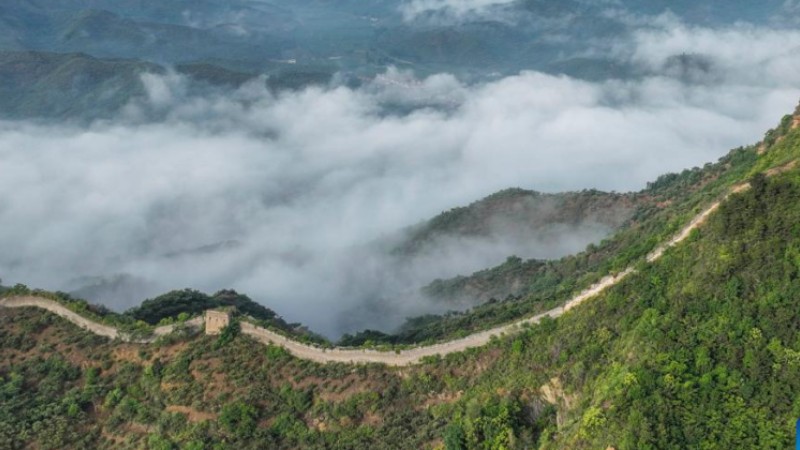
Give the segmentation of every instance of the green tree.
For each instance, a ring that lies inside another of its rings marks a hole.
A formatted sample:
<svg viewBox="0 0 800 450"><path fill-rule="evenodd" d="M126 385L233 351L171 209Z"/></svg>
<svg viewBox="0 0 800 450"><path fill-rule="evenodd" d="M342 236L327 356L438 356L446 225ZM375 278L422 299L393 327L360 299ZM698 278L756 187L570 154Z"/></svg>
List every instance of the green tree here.
<svg viewBox="0 0 800 450"><path fill-rule="evenodd" d="M225 430L234 436L240 438L245 438L250 437L256 428L258 415L256 408L241 401L237 401L226 404L222 409L219 416L219 421Z"/></svg>

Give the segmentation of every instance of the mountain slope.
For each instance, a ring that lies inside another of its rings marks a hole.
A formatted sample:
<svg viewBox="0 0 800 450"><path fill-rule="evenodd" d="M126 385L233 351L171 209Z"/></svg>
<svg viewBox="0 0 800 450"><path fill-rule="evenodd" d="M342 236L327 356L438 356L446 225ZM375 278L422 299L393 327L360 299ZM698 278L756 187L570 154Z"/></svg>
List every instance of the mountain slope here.
<svg viewBox="0 0 800 450"><path fill-rule="evenodd" d="M82 53L58 53L35 51L0 51L0 119L58 119L74 121L90 121L95 119L116 117L129 103L147 98L147 90L141 77L144 73L165 74L171 69L187 78L186 88L191 95L199 95L238 88L247 82L256 79L259 75L249 71L227 69L216 62L193 62L172 66L153 63L138 59L101 58ZM331 67L297 67L291 70L275 69L265 82L267 87L276 91L305 88L312 85L327 84L333 75ZM113 28L105 31L120 36L121 31Z"/></svg>
<svg viewBox="0 0 800 450"><path fill-rule="evenodd" d="M409 319L394 336L381 336L381 341L400 343L428 341L463 335L469 331L486 328L523 316L541 312L563 303L575 292L587 288L609 274L620 272L642 260L660 244L667 241L707 206L727 194L731 187L745 179L754 172L756 164L763 167L764 155L759 159L755 146L734 150L714 164L660 177L637 195L639 207L629 222L614 235L580 253L549 261L509 258L505 263L470 275L435 281L423 289L427 296L445 302L462 302L466 298L488 299L488 302L474 306L469 310ZM357 343L363 341L361 336L347 337L346 342ZM789 131L780 128L773 132L781 136Z"/></svg>
<svg viewBox="0 0 800 450"><path fill-rule="evenodd" d="M466 206L452 209L408 230L402 241L395 246L394 253L406 255L417 255L426 251L426 247L437 246L441 240L465 238L510 239L518 247L524 244L523 240L555 241L560 231L593 234L591 230L597 230L597 234L605 235L620 227L632 217L640 201L635 195L608 193L592 190L559 194L547 194L519 189L506 189Z"/></svg>
<svg viewBox="0 0 800 450"><path fill-rule="evenodd" d="M178 64L205 61L248 72L271 72L293 59L301 66L309 65L306 76L314 75L313 66L335 62L335 69L356 76L371 77L394 65L413 68L419 75L447 72L478 79L493 78L496 73L513 74L523 70L537 70L590 79L627 78L641 75L647 70L618 57L599 57L603 45L587 53L587 43L597 46L603 40L614 40L635 31L638 20L658 21L657 16L669 12L690 24L713 26L728 25L745 20L753 24L792 23L796 12L792 2L773 0L761 2L689 2L632 0L615 2L532 0L509 2L470 2L458 8L439 2L410 2L395 0L364 2L336 1L262 1L232 0L224 2L176 0L164 3L151 0L36 0L6 0L0 7L0 50L27 50L86 53L96 57L143 59L160 64Z"/></svg>
<svg viewBox="0 0 800 450"><path fill-rule="evenodd" d="M133 60L99 59L83 54L62 54L35 52L0 52L0 117L7 119L34 117L75 119L88 116L92 118L105 117L117 111L131 100L145 95L145 89L139 77L144 73L161 73L165 70L158 65Z"/></svg>
<svg viewBox="0 0 800 450"><path fill-rule="evenodd" d="M569 384L584 400L560 445L588 448L615 443L620 448L787 448L790 442L798 409L792 393L798 388L798 365L793 360L797 347L798 316L795 300L800 292L797 225L800 177L794 172L777 180L757 181L753 189L730 200L691 238L691 244L679 247L589 308L573 326L582 337L583 350L577 348ZM593 348L599 359L586 355ZM578 366L589 372L573 372ZM602 426L604 437L597 434Z"/></svg>
<svg viewBox="0 0 800 450"><path fill-rule="evenodd" d="M548 321L516 337L497 341L486 348L399 372L375 366L354 370L338 365L318 366L296 361L274 346L266 351L244 338L222 345L213 338L174 337L152 349L103 342L36 311L14 311L1 317L4 389L2 441L12 445L28 434L44 447L69 444L115 448L137 447L170 448L178 443L195 448L222 442L246 448L268 445L273 448L326 448L335 442L346 448L420 448L444 444L449 448L479 448L492 443L514 449L530 445L540 448L741 448L783 448L790 442L795 411L790 398L799 377L794 340L800 321L791 299L800 292L797 232L800 177L796 171L776 181L767 181L732 199L684 244L596 300L555 321ZM36 417L46 417L55 424L46 434L33 426ZM752 250L731 259L728 253L746 242ZM762 254L776 259L765 266ZM764 232L775 238L759 241Z"/></svg>
<svg viewBox="0 0 800 450"><path fill-rule="evenodd" d="M492 340L487 346L399 370L380 366L319 365L290 358L280 347L264 347L235 334L235 328L218 338L186 334L166 337L153 348L100 340L50 315L30 310L4 311L0 318L0 444L6 447L199 448L540 448L545 449L788 448L800 406L795 394L800 386L800 311L795 307L800 290L800 171L794 161L800 158L800 129L793 129L791 117L767 138L761 156L722 175L660 212L685 225L684 214L712 194L748 180L752 188L735 193L682 242L653 262L630 256L638 270L594 299L554 320L545 320L517 335ZM680 177L665 181L659 189L679 193ZM650 230L655 237L670 229L668 225Z"/></svg>

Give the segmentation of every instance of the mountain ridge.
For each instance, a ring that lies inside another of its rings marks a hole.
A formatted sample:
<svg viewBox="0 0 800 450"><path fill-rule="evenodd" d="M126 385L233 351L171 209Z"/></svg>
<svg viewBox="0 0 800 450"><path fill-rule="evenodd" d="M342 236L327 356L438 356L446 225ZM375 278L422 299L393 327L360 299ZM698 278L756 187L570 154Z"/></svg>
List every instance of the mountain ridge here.
<svg viewBox="0 0 800 450"><path fill-rule="evenodd" d="M674 203L647 220L662 224L623 233L623 256L614 254L606 265L611 273L634 264L635 271L565 315L489 341L483 346L401 367L372 364L317 363L292 357L286 349L225 333L218 337L198 335L187 327L144 346L105 339L86 332L56 316L27 308L0 309L0 445L8 447L196 449L211 448L310 448L430 449L517 448L557 449L754 448L786 448L792 443L798 405L793 394L800 387L797 294L800 290L800 240L797 201L800 196L800 174L794 161L800 157L800 130L792 128L791 115L769 134L759 155L757 146L737 150L716 166L660 179L654 190L692 194L672 196ZM730 191L736 191L711 214L705 209ZM689 233L679 232L696 217L706 222ZM675 237L684 241L662 253L658 247ZM736 188L750 182L751 189Z"/></svg>
<svg viewBox="0 0 800 450"><path fill-rule="evenodd" d="M316 348L296 342L268 330L248 324L244 325L243 332L267 344L284 345L293 356L318 362L358 362L381 363L400 366L415 364L428 357L437 356L444 356L484 345L497 336L519 332L519 327L539 323L546 318L554 319L622 281L635 272L634 266L630 266L616 274L608 275L593 285L578 293L564 304L548 311L495 328L473 334L457 340L411 349L396 350L393 356L370 350L352 351L340 348ZM0 299L0 306L9 307L37 306L54 312L81 326L106 337L117 338L121 336L117 330L87 320L64 308L59 308L57 302L40 298L10 295L4 292L5 299ZM659 259L666 250L686 240L694 230L698 229L731 195L738 194L751 188L752 183L743 183L732 186L723 198L706 207L672 238L646 255L645 262L652 263ZM795 168L798 160L793 160L781 166L770 168L767 172L755 174L762 177L778 175ZM157 335L168 334L172 329L158 328L153 331ZM131 341L130 337L122 340Z"/></svg>

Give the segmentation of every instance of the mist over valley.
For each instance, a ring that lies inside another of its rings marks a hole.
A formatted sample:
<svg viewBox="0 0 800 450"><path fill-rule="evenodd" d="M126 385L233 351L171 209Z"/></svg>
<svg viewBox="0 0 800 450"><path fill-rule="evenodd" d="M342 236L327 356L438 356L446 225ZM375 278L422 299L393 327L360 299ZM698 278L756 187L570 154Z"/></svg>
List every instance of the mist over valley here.
<svg viewBox="0 0 800 450"><path fill-rule="evenodd" d="M470 307L488 300L486 293L443 303L424 294L429 284L502 264L511 256L552 261L602 241L633 218L644 200L633 195L664 173L702 165L747 142L756 142L800 97L800 35L790 26L794 11L788 2L780 15L770 5L735 4L747 9L751 22L727 20L722 4L704 7L670 3L670 9L631 2L478 2L413 1L401 3L233 2L223 9L212 3L179 3L139 11L122 2L63 2L51 9L15 1L3 6L0 105L0 190L0 274L4 282L68 291L121 311L171 289L191 288L209 292L230 288L243 292L285 316L331 338L368 328L392 331L408 317ZM473 209L464 224L441 224L448 212L512 187L525 190L503 207ZM35 34L37 20L53 24L55 33ZM602 194L570 204L595 188Z"/></svg>

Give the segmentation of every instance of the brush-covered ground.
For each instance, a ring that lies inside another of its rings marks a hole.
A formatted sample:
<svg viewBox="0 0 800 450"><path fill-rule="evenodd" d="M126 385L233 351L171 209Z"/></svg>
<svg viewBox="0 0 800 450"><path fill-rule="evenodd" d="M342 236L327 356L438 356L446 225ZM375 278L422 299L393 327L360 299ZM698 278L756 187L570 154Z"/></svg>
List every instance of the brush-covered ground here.
<svg viewBox="0 0 800 450"><path fill-rule="evenodd" d="M578 449L789 448L793 439L794 423L800 412L800 310L800 170L790 164L800 156L800 130L792 130L789 115L776 130L770 131L758 156L755 148L737 150L716 165L659 180L653 186L670 204L661 206L647 219L571 260L579 274L573 287L605 271L614 271L639 260L695 212L734 184L750 181L752 188L732 196L690 238L653 263L639 263L637 272L591 301L555 320L548 320L517 335L496 339L487 346L401 370L378 366L320 365L292 358L278 347L265 347L237 334L235 325L218 337L186 334L170 336L149 347L112 342L91 335L56 317L37 310L3 310L0 316L0 448L232 448L391 448ZM463 322L477 327L529 309L530 300L519 299L491 304L483 316L480 309L435 322L456 328ZM447 336L443 325L429 335ZM781 166L767 178L756 174Z"/></svg>

